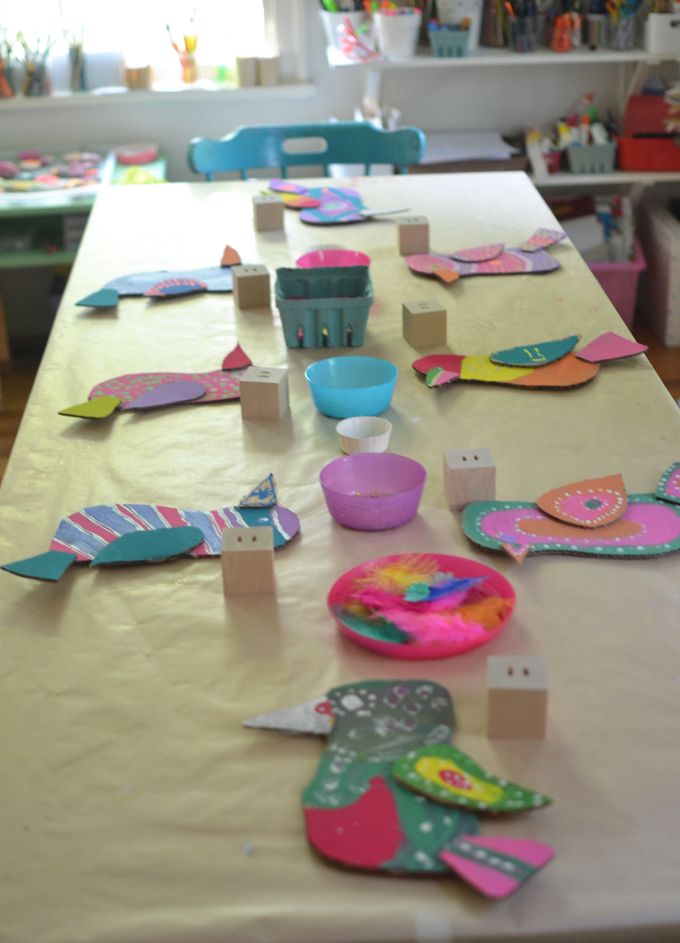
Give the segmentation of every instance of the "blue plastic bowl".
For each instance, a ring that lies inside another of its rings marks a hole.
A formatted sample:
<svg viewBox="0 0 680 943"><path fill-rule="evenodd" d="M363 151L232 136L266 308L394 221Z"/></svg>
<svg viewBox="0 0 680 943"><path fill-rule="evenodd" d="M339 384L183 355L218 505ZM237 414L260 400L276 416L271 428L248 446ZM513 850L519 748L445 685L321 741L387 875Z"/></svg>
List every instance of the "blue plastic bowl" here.
<svg viewBox="0 0 680 943"><path fill-rule="evenodd" d="M341 419L357 416L375 416L389 408L398 375L398 368L390 361L380 358L357 356L331 358L314 362L306 369L305 374L315 406L322 414Z"/></svg>

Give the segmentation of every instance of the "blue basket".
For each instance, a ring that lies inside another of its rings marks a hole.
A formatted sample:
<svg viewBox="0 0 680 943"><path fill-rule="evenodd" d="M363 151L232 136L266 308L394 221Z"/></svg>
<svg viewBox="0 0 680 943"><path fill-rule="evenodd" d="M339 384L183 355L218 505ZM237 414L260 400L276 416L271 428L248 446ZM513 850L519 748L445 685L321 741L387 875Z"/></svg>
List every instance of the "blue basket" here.
<svg viewBox="0 0 680 943"><path fill-rule="evenodd" d="M466 56L468 52L468 47L470 30L440 28L437 30L430 30L428 34L431 46L433 56L440 57L457 58Z"/></svg>
<svg viewBox="0 0 680 943"><path fill-rule="evenodd" d="M280 313L285 341L289 348L342 347L357 347L363 345L368 315L373 299L373 290L367 266L348 266L344 267L323 267L308 269L279 268L276 273L275 300Z"/></svg>

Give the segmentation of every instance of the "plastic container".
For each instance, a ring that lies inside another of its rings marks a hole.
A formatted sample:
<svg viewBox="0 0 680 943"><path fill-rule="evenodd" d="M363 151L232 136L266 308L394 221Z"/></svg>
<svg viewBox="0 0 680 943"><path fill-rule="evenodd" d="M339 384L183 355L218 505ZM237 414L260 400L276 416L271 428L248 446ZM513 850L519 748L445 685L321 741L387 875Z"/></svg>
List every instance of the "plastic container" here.
<svg viewBox="0 0 680 943"><path fill-rule="evenodd" d="M509 20L510 46L514 51L522 53L535 52L538 44L537 29L537 22L535 16L517 16Z"/></svg>
<svg viewBox="0 0 680 943"><path fill-rule="evenodd" d="M339 524L352 529L366 531L380 531L394 528L408 522L416 515L427 475L425 468L418 462L405 456L391 453L374 453L362 452L335 459L322 468L319 478L329 512Z"/></svg>
<svg viewBox="0 0 680 943"><path fill-rule="evenodd" d="M672 56L676 57L680 56L680 13L656 13L650 12L646 18L644 32L644 45L646 50L652 53Z"/></svg>
<svg viewBox="0 0 680 943"><path fill-rule="evenodd" d="M443 25L460 25L464 19L470 24L467 46L468 54L476 51L479 45L484 8L484 0L437 0L437 11L439 22Z"/></svg>
<svg viewBox="0 0 680 943"><path fill-rule="evenodd" d="M440 570L451 573L460 578L475 577L484 577L484 588L487 595L502 597L510 603L507 614L494 629L465 637L452 637L450 641L442 641L434 643L410 642L405 644L386 641L363 634L355 623L351 624L343 618L342 605L350 596L352 584L376 566L385 565L397 559L402 555L393 555L365 562L346 572L333 585L327 598L327 604L336 622L339 632L360 646L381 655L406 660L437 659L459 655L492 641L503 631L513 612L516 600L516 596L513 587L500 573L488 566L469 559L449 555L428 553L423 555L435 562Z"/></svg>
<svg viewBox="0 0 680 943"><path fill-rule="evenodd" d="M611 49L622 51L630 50L635 48L636 44L638 29L638 17L634 16L620 16L615 18L609 17L607 21L605 33L607 47Z"/></svg>
<svg viewBox="0 0 680 943"><path fill-rule="evenodd" d="M296 265L300 268L338 267L361 266L369 266L371 262L371 257L362 252L340 248L329 247L327 248L310 251L299 257L296 261Z"/></svg>
<svg viewBox="0 0 680 943"><path fill-rule="evenodd" d="M428 34L433 56L445 58L456 58L465 57L468 53L470 34L470 30L457 29L444 29L430 30Z"/></svg>
<svg viewBox="0 0 680 943"><path fill-rule="evenodd" d="M368 316L373 299L373 290L367 266L337 266L309 268L277 268L275 298L280 314L286 343L289 348L299 348L359 346L363 344Z"/></svg>
<svg viewBox="0 0 680 943"><path fill-rule="evenodd" d="M359 416L376 416L389 408L398 375L397 367L389 361L381 358L354 356L346 356L317 361L307 367L305 374L315 406L323 414L340 419Z"/></svg>
<svg viewBox="0 0 680 943"><path fill-rule="evenodd" d="M377 12L373 14L376 32L376 40L379 51L389 58L410 58L415 55L422 16L421 11L409 8L408 12L390 14Z"/></svg>
<svg viewBox="0 0 680 943"><path fill-rule="evenodd" d="M348 455L360 452L370 452L379 453L387 450L392 430L392 425L386 418L361 416L342 420L335 426L341 450Z"/></svg>
<svg viewBox="0 0 680 943"><path fill-rule="evenodd" d="M615 263L589 263L589 267L626 325L630 328L634 319L639 279L640 275L646 268L646 263L639 240L635 239L634 258L630 261Z"/></svg>
<svg viewBox="0 0 680 943"><path fill-rule="evenodd" d="M614 169L616 154L616 142L612 141L602 144L597 144L570 146L567 150L569 169L573 174L598 174L611 173Z"/></svg>
<svg viewBox="0 0 680 943"><path fill-rule="evenodd" d="M672 138L642 138L622 137L618 139L619 153L618 165L621 170L636 171L680 171L680 147Z"/></svg>

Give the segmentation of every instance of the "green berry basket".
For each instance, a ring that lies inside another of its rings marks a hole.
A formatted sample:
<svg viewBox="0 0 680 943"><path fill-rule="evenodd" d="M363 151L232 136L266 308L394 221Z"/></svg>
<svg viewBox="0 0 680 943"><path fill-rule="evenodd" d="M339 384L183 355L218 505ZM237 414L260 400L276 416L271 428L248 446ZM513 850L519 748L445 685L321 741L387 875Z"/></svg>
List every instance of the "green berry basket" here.
<svg viewBox="0 0 680 943"><path fill-rule="evenodd" d="M611 142L599 144L569 146L567 150L569 169L573 174L600 174L611 173L614 169L616 154L616 142Z"/></svg>
<svg viewBox="0 0 680 943"><path fill-rule="evenodd" d="M455 30L443 28L436 30L430 30L428 34L433 56L438 57L456 58L465 57L468 52L470 29L465 30L461 29Z"/></svg>
<svg viewBox="0 0 680 943"><path fill-rule="evenodd" d="M345 266L341 267L293 268L280 268L276 269L275 300L280 314L286 345L290 348L299 348L361 346L364 341L367 319L373 299L372 285L367 266Z"/></svg>

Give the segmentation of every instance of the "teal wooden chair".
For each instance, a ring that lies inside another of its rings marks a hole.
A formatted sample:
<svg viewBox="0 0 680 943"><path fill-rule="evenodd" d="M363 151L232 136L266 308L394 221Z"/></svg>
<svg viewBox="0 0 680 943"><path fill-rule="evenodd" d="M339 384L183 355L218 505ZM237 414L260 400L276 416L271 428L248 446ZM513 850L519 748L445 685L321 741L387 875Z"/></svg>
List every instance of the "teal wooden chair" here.
<svg viewBox="0 0 680 943"><path fill-rule="evenodd" d="M420 162L425 146L425 135L418 129L410 127L389 131L376 128L368 122L332 122L317 124L266 126L243 126L221 139L195 138L190 142L187 161L194 172L205 175L207 180L213 180L216 173L238 171L242 180L246 179L247 171L262 168L278 168L281 177L287 177L290 169L299 166L322 166L327 177L329 164L361 164L368 175L372 164L393 165L399 173L408 173L409 165Z"/></svg>

